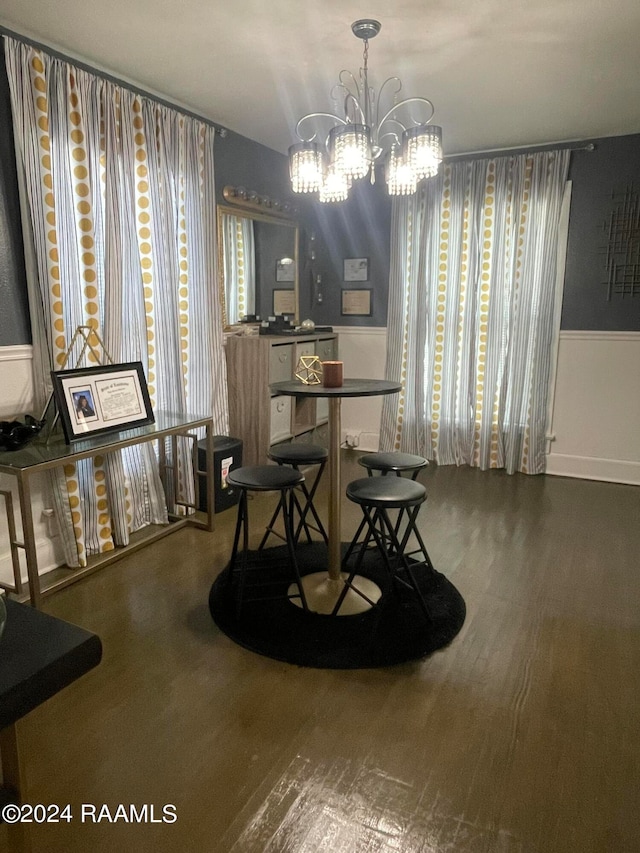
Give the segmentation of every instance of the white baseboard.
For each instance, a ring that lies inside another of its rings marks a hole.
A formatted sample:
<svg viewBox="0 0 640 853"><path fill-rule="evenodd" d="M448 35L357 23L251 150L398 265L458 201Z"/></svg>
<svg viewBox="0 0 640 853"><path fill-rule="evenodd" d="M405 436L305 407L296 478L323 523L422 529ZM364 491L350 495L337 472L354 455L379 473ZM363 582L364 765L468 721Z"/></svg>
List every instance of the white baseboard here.
<svg viewBox="0 0 640 853"><path fill-rule="evenodd" d="M546 473L552 475L621 483L621 484L640 485L640 462L550 453L547 457Z"/></svg>
<svg viewBox="0 0 640 853"><path fill-rule="evenodd" d="M379 432L362 432L360 435L360 443L358 449L369 452L377 452L379 449L379 445L380 437Z"/></svg>
<svg viewBox="0 0 640 853"><path fill-rule="evenodd" d="M56 552L56 544L55 540L39 537L36 541L36 548L38 564L38 573L40 577L44 574L55 569L62 564ZM0 555L0 583L14 585L13 569L10 550L3 551ZM21 577L26 589L27 579L28 581L24 552L21 548L19 553L21 566Z"/></svg>
<svg viewBox="0 0 640 853"><path fill-rule="evenodd" d="M377 452L379 449L379 441L380 437L378 432L358 432L358 447L350 448L357 452ZM347 446L346 443L347 437L351 431L346 429L342 429L341 434L341 445L343 448Z"/></svg>

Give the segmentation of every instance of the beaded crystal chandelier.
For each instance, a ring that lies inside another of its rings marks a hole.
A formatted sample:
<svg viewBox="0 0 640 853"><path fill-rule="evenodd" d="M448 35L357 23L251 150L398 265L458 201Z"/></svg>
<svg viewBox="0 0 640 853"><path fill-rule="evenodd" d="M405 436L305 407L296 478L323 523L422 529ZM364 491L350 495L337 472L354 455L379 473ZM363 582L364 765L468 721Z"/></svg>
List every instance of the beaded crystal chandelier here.
<svg viewBox="0 0 640 853"><path fill-rule="evenodd" d="M399 77L389 77L382 85L377 95L368 82L368 41L379 33L381 25L377 20L363 19L352 23L353 34L364 41L363 63L358 79L349 71L341 71L336 85L331 92L332 99L342 106L343 116L322 112L309 113L298 121L294 132L301 141L289 147L290 176L294 193L317 193L320 202L338 202L347 198L353 181L369 175L373 184L375 177L375 165L384 160L388 192L393 195L409 195L415 193L419 182L436 174L442 159L442 127L429 124L435 112L433 105L428 99L417 97L398 100L402 85ZM321 134L328 121L331 128L321 144Z"/></svg>

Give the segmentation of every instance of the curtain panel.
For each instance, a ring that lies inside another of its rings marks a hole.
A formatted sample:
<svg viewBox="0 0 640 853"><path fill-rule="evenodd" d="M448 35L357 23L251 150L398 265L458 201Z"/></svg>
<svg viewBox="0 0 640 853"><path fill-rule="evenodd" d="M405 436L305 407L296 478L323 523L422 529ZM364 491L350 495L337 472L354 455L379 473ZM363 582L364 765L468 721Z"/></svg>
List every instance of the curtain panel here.
<svg viewBox="0 0 640 853"><path fill-rule="evenodd" d="M387 377L404 383L401 395L384 399L381 432L381 446L420 454L440 464L452 464L535 473L544 471L547 404L554 332L557 323L556 276L560 214L570 155L566 150L445 164L438 176L427 182L414 197L395 199L392 216L392 249L389 304Z"/></svg>
<svg viewBox="0 0 640 853"><path fill-rule="evenodd" d="M253 220L247 217L236 216L225 212L222 218L222 229L223 279L225 283L225 301L228 325L236 325L246 314L257 314L255 292L255 248Z"/></svg>
<svg viewBox="0 0 640 853"><path fill-rule="evenodd" d="M49 370L61 368L69 344L78 326L88 326L100 335L113 362L142 361L154 408L213 416L217 433L227 432L226 380L220 306L216 297L215 230L215 195L213 161L214 128L51 56L32 46L4 37L18 160L22 170L24 224L33 257L30 295L38 391L44 399L51 388ZM128 542L129 533L150 523L167 523L167 509L153 446L144 445L68 466L52 484L68 565L86 565L86 557ZM177 460L171 460L180 499L193 498L189 446L179 441ZM80 352L72 351L67 366L74 367Z"/></svg>

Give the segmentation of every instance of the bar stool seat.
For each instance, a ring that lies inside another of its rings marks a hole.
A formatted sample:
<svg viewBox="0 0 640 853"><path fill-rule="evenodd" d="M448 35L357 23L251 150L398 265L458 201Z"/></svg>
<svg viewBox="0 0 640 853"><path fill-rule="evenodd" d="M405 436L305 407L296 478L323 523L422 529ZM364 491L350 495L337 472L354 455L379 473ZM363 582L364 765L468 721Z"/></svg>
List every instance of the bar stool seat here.
<svg viewBox="0 0 640 853"><path fill-rule="evenodd" d="M427 622L431 623L431 616L415 576L415 571L419 569L434 572L433 566L416 523L418 513L427 496L425 487L413 479L401 477L371 476L350 482L346 490L347 498L361 507L364 516L343 558L343 570L348 573L344 589L333 611L337 613L347 590L352 587L353 579L357 575L372 538L384 563L395 590L399 586L412 590L418 600ZM388 514L389 510L399 510L404 513L406 521L401 538L398 524L393 524ZM419 547L411 552L407 551L408 541L413 534ZM355 563L350 570L347 565L355 550L357 551ZM363 530L364 538L359 542Z"/></svg>
<svg viewBox="0 0 640 853"><path fill-rule="evenodd" d="M369 476L373 476L374 471L380 472L383 476L389 473L395 473L398 477L405 473L411 472L413 480L417 478L418 472L428 465L428 460L422 456L395 451L390 452L381 452L371 453L359 458L358 463L367 469Z"/></svg>
<svg viewBox="0 0 640 853"><path fill-rule="evenodd" d="M316 530L328 544L328 536L315 507L313 500L328 459L328 450L322 446L297 442L271 447L268 456L280 466L289 466L298 471L300 466L319 465L318 470L309 490L305 482L300 484L300 490L304 496L304 501L300 500L297 494L293 492L293 503L298 515L298 520L293 533L294 544L298 543L301 533L305 533L309 544L312 540L310 530ZM281 535L273 528L279 511L277 509L266 529L261 545L266 542L270 534ZM312 517L314 524L308 520L308 516Z"/></svg>
<svg viewBox="0 0 640 853"><path fill-rule="evenodd" d="M229 573L232 584L237 576L237 611L239 616L243 602L248 572L258 575L258 580L253 586L265 586L265 582L259 578L261 567L260 558L249 561L249 541L248 492L279 491L279 502L273 517L274 522L281 514L285 532L284 537L287 547L290 580L295 582L298 593L284 593L287 598L300 598L303 609L308 609L295 552L295 544L292 528L292 521L294 502L294 490L304 484L304 474L290 467L267 465L241 467L231 471L227 476L227 483L240 491L236 526ZM239 545L241 534L243 539L241 551ZM263 548L264 540L258 548L259 553ZM261 599L268 597L262 594Z"/></svg>

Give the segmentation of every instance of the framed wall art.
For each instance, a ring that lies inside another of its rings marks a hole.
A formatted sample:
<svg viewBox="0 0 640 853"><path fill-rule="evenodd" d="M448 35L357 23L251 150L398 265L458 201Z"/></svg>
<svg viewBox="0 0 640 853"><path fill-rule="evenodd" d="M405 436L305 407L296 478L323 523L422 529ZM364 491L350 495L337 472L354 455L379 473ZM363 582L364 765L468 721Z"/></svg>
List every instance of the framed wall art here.
<svg viewBox="0 0 640 853"><path fill-rule="evenodd" d="M141 361L51 372L54 394L67 443L99 433L127 429L153 423L155 419L153 413L145 376Z"/></svg>
<svg viewBox="0 0 640 853"><path fill-rule="evenodd" d="M353 290L343 289L341 303L341 314L344 316L371 316L372 310L372 290L371 288Z"/></svg>
<svg viewBox="0 0 640 853"><path fill-rule="evenodd" d="M350 282L353 281L368 281L369 277L368 264L368 258L348 258L344 260L344 281Z"/></svg>
<svg viewBox="0 0 640 853"><path fill-rule="evenodd" d="M295 277L296 267L294 259L286 257L288 258L283 258L276 261L276 282L295 282Z"/></svg>
<svg viewBox="0 0 640 853"><path fill-rule="evenodd" d="M273 315L295 315L296 311L296 305L295 290L291 289L277 289L273 291Z"/></svg>

